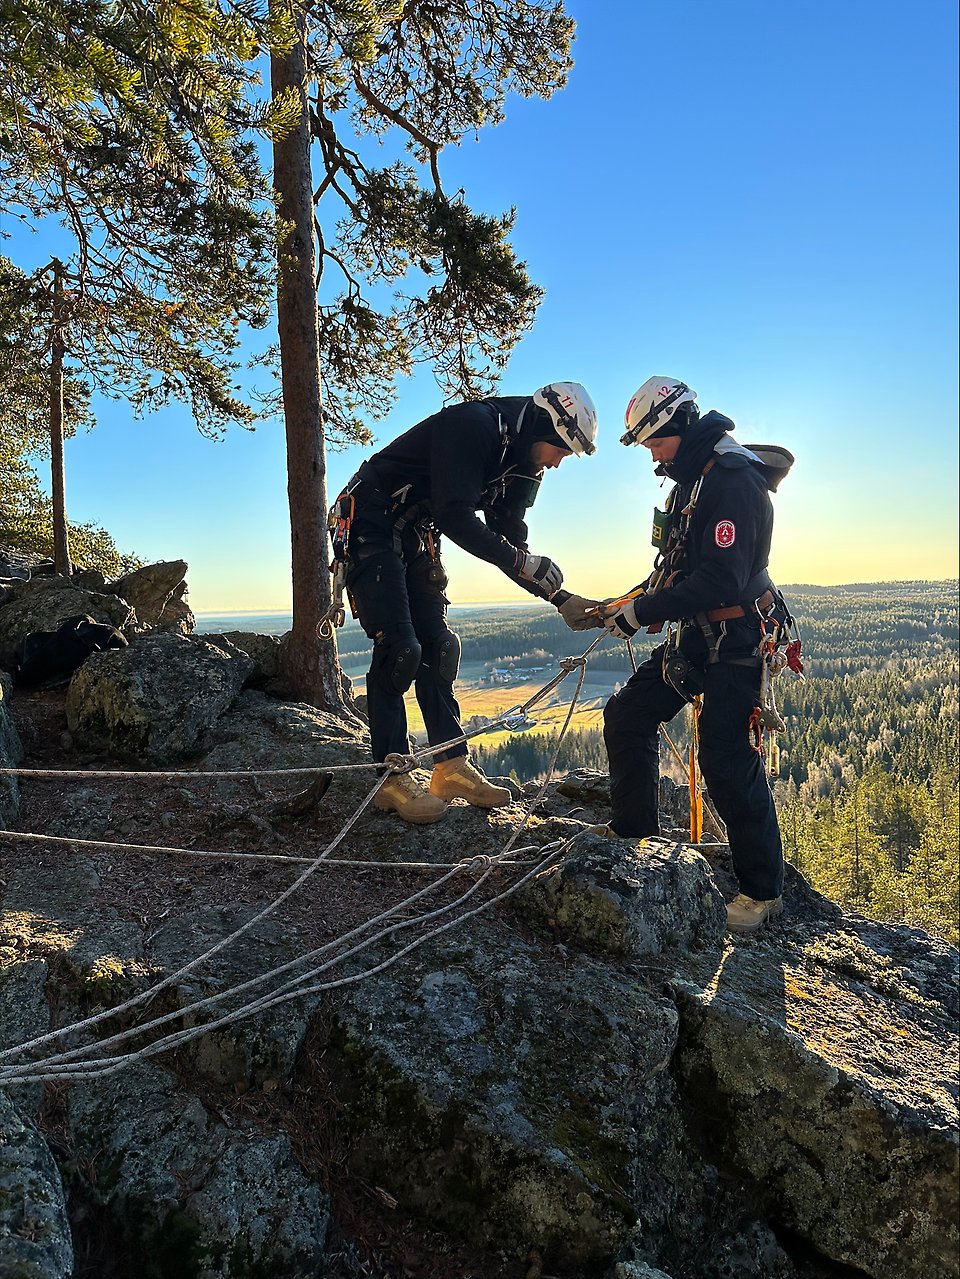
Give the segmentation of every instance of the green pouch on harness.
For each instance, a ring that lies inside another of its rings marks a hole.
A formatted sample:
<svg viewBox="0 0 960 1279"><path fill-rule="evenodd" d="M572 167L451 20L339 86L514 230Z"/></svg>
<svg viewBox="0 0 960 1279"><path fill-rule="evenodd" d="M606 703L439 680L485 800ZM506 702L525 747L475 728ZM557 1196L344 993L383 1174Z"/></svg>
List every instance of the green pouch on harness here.
<svg viewBox="0 0 960 1279"><path fill-rule="evenodd" d="M654 507L651 541L652 546L659 550L666 545L671 519L671 514L669 510L662 510Z"/></svg>

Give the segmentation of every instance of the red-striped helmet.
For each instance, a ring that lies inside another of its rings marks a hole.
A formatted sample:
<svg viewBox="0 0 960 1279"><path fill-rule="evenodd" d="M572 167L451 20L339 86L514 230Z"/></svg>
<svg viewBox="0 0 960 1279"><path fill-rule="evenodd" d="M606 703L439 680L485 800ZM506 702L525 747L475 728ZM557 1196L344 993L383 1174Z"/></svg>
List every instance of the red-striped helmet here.
<svg viewBox="0 0 960 1279"><path fill-rule="evenodd" d="M625 415L626 432L621 436L621 443L625 445L643 444L653 436L664 429L679 408L685 404L692 404L696 399L696 393L685 384L673 378L656 376L644 382L634 394L628 404Z"/></svg>

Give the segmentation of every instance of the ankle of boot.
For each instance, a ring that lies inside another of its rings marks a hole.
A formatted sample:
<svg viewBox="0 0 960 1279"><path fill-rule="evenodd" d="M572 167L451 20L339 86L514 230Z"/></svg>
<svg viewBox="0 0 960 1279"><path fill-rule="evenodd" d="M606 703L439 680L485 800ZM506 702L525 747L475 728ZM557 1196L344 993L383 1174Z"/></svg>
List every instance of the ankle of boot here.
<svg viewBox="0 0 960 1279"><path fill-rule="evenodd" d="M437 761L434 765L434 773L442 777L447 776L458 771L468 757L464 756L458 756L451 759L442 761Z"/></svg>

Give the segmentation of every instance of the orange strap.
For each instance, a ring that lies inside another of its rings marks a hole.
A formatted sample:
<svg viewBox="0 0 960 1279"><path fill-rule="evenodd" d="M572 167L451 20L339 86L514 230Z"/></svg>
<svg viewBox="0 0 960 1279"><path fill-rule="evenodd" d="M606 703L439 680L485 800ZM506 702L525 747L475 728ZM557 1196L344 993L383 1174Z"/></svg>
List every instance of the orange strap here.
<svg viewBox="0 0 960 1279"><path fill-rule="evenodd" d="M698 782L697 761L699 742L699 733L698 726L701 698L699 694L691 704L691 742L689 756L690 825L691 842L700 843L703 827L703 803L702 790Z"/></svg>

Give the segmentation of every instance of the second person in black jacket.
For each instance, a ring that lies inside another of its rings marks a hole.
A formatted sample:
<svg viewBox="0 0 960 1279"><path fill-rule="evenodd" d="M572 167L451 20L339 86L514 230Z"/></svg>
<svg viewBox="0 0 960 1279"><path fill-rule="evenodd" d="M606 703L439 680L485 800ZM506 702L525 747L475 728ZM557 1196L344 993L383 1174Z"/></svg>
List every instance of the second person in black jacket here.
<svg viewBox="0 0 960 1279"><path fill-rule="evenodd" d="M595 452L596 410L586 390L578 383L551 383L530 396L493 398L450 406L418 423L364 462L337 503L352 500L346 585L363 628L374 644L367 684L367 703L374 760L409 750L404 694L413 684L431 746L462 736L454 685L460 661L460 641L447 625L447 576L440 558L440 538L446 536L469 553L500 568L507 577L534 595L550 600L566 615L581 615L593 602L560 590L563 574L551 559L528 550L526 517L545 469L555 468L568 456ZM447 799L460 798L483 808L510 803L510 791L491 785L469 759L465 742L436 754L429 792L409 773L392 776L376 794L375 805L420 825L442 817Z"/></svg>
<svg viewBox="0 0 960 1279"><path fill-rule="evenodd" d="M655 572L637 592L601 608L602 624L616 636L630 639L642 628L658 631L665 621L679 624L604 707L604 737L611 771L611 832L626 838L659 834L659 729L701 691L699 762L710 796L725 824L740 893L727 907L728 929L749 934L782 911L783 855L777 816L761 758L751 743L749 727L761 690L761 643L766 627L785 621L783 602L767 571L773 526L767 467L756 454L730 437L735 423L716 411L699 415L693 390L673 378L654 377L643 384L628 404L623 444L645 446L656 465L656 473L675 481L663 511L655 512L653 541L659 552ZM592 624L590 614L571 624L579 630Z"/></svg>

